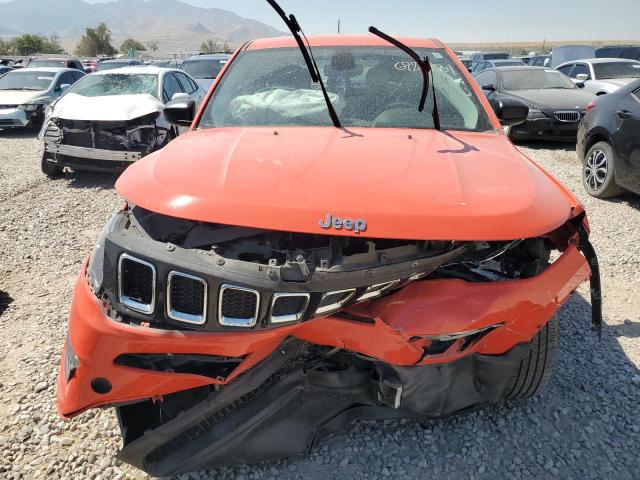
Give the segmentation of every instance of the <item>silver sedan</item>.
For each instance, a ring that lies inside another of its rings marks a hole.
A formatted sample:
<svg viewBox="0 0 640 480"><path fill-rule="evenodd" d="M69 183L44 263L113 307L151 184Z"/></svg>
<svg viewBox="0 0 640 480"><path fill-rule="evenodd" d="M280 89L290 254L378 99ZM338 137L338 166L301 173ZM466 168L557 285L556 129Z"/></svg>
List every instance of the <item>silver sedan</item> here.
<svg viewBox="0 0 640 480"><path fill-rule="evenodd" d="M568 76L576 83L583 82L585 90L600 95L611 93L640 77L640 62L634 60L611 58L599 58L595 59L588 59L566 62L555 68Z"/></svg>

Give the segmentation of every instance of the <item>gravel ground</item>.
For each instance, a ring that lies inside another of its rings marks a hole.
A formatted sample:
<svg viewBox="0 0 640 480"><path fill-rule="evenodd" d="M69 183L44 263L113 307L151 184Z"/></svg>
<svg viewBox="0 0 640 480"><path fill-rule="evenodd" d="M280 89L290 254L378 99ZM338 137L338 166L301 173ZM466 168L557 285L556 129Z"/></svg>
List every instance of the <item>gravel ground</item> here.
<svg viewBox="0 0 640 480"><path fill-rule="evenodd" d="M507 403L476 413L423 426L410 421L357 422L347 431L329 438L312 456L269 464L193 474L182 478L253 478L364 478L436 476L440 479L550 478L577 479L605 478L638 479L640 442L640 330L638 289L640 285L640 203L636 196L605 202L588 198L581 187L577 160L573 150L543 144L522 149L567 184L587 204L594 240L602 262L606 324L601 344L589 329L590 313L587 288L583 287L561 311L560 349L555 378L543 395L524 403ZM113 459L121 441L112 411L92 411L69 423L59 420L55 408L55 382L74 278L83 259L106 220L123 202L112 188L114 176L84 175L49 181L39 173L40 146L33 133L13 134L0 131L0 310L0 422L0 478L95 479L147 478L140 472Z"/></svg>

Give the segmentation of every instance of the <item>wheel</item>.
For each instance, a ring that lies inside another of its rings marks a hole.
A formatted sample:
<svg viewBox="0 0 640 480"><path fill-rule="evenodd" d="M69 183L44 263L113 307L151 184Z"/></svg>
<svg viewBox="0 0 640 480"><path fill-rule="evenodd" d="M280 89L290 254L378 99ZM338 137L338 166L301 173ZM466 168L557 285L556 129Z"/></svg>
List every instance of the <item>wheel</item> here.
<svg viewBox="0 0 640 480"><path fill-rule="evenodd" d="M507 385L505 399L523 399L531 397L540 392L548 383L552 376L556 358L558 334L558 322L557 317L553 317L535 336L533 339L530 352L522 360L519 367L510 379Z"/></svg>
<svg viewBox="0 0 640 480"><path fill-rule="evenodd" d="M41 165L42 172L50 178L56 178L60 176L63 172L63 168L58 165L50 160L52 155L44 153L42 158Z"/></svg>
<svg viewBox="0 0 640 480"><path fill-rule="evenodd" d="M617 196L621 193L621 189L615 182L615 167L613 151L611 147L608 143L601 141L592 146L587 153L585 157L582 173L582 179L583 185L588 194L594 197L603 199Z"/></svg>

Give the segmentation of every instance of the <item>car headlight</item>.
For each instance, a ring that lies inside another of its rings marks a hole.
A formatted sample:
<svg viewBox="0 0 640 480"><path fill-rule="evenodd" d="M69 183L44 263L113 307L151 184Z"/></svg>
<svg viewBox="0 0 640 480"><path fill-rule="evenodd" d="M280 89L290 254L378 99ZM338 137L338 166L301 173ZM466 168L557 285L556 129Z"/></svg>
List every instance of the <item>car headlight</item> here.
<svg viewBox="0 0 640 480"><path fill-rule="evenodd" d="M43 104L25 104L20 106L17 108L26 112L34 112L39 110L43 108Z"/></svg>
<svg viewBox="0 0 640 480"><path fill-rule="evenodd" d="M117 214L112 217L101 231L91 252L87 269L87 273L88 279L96 295L101 290L104 278L104 266L105 240L107 235L116 229L118 223L121 218L121 214Z"/></svg>
<svg viewBox="0 0 640 480"><path fill-rule="evenodd" d="M534 109L530 108L528 113L527 120L546 119L548 118L542 111L538 109Z"/></svg>

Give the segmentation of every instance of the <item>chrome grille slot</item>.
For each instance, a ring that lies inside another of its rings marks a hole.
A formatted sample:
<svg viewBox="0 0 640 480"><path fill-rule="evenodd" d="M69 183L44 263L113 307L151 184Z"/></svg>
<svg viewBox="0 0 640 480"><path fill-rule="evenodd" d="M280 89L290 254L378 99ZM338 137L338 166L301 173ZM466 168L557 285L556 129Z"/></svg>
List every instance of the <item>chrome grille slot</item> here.
<svg viewBox="0 0 640 480"><path fill-rule="evenodd" d="M206 320L207 290L207 282L202 278L179 272L173 271L169 273L167 285L167 313L168 317L174 320L194 324L204 324Z"/></svg>
<svg viewBox="0 0 640 480"><path fill-rule="evenodd" d="M332 313L343 307L354 295L356 291L355 289L350 289L346 290L343 290L325 293L322 298L315 312L316 315L324 315Z"/></svg>
<svg viewBox="0 0 640 480"><path fill-rule="evenodd" d="M357 298L357 301L360 302L365 300L369 300L381 296L385 291L389 290L400 283L400 280L397 280L389 282L383 283L370 286L361 296Z"/></svg>
<svg viewBox="0 0 640 480"><path fill-rule="evenodd" d="M557 111L553 113L557 120L561 122L568 122L566 123L576 122L580 120L580 112L576 111Z"/></svg>
<svg viewBox="0 0 640 480"><path fill-rule="evenodd" d="M271 323L283 323L297 321L303 317L310 299L310 294L306 293L298 294L300 293L276 293L273 297L270 319Z"/></svg>
<svg viewBox="0 0 640 480"><path fill-rule="evenodd" d="M224 326L241 327L252 327L256 325L258 318L260 299L259 291L255 290L226 284L221 286L218 304L219 315L218 318L219 323Z"/></svg>
<svg viewBox="0 0 640 480"><path fill-rule="evenodd" d="M132 310L146 314L152 314L155 308L156 286L156 269L152 264L127 254L122 254L119 259L118 266L118 278L119 302Z"/></svg>

